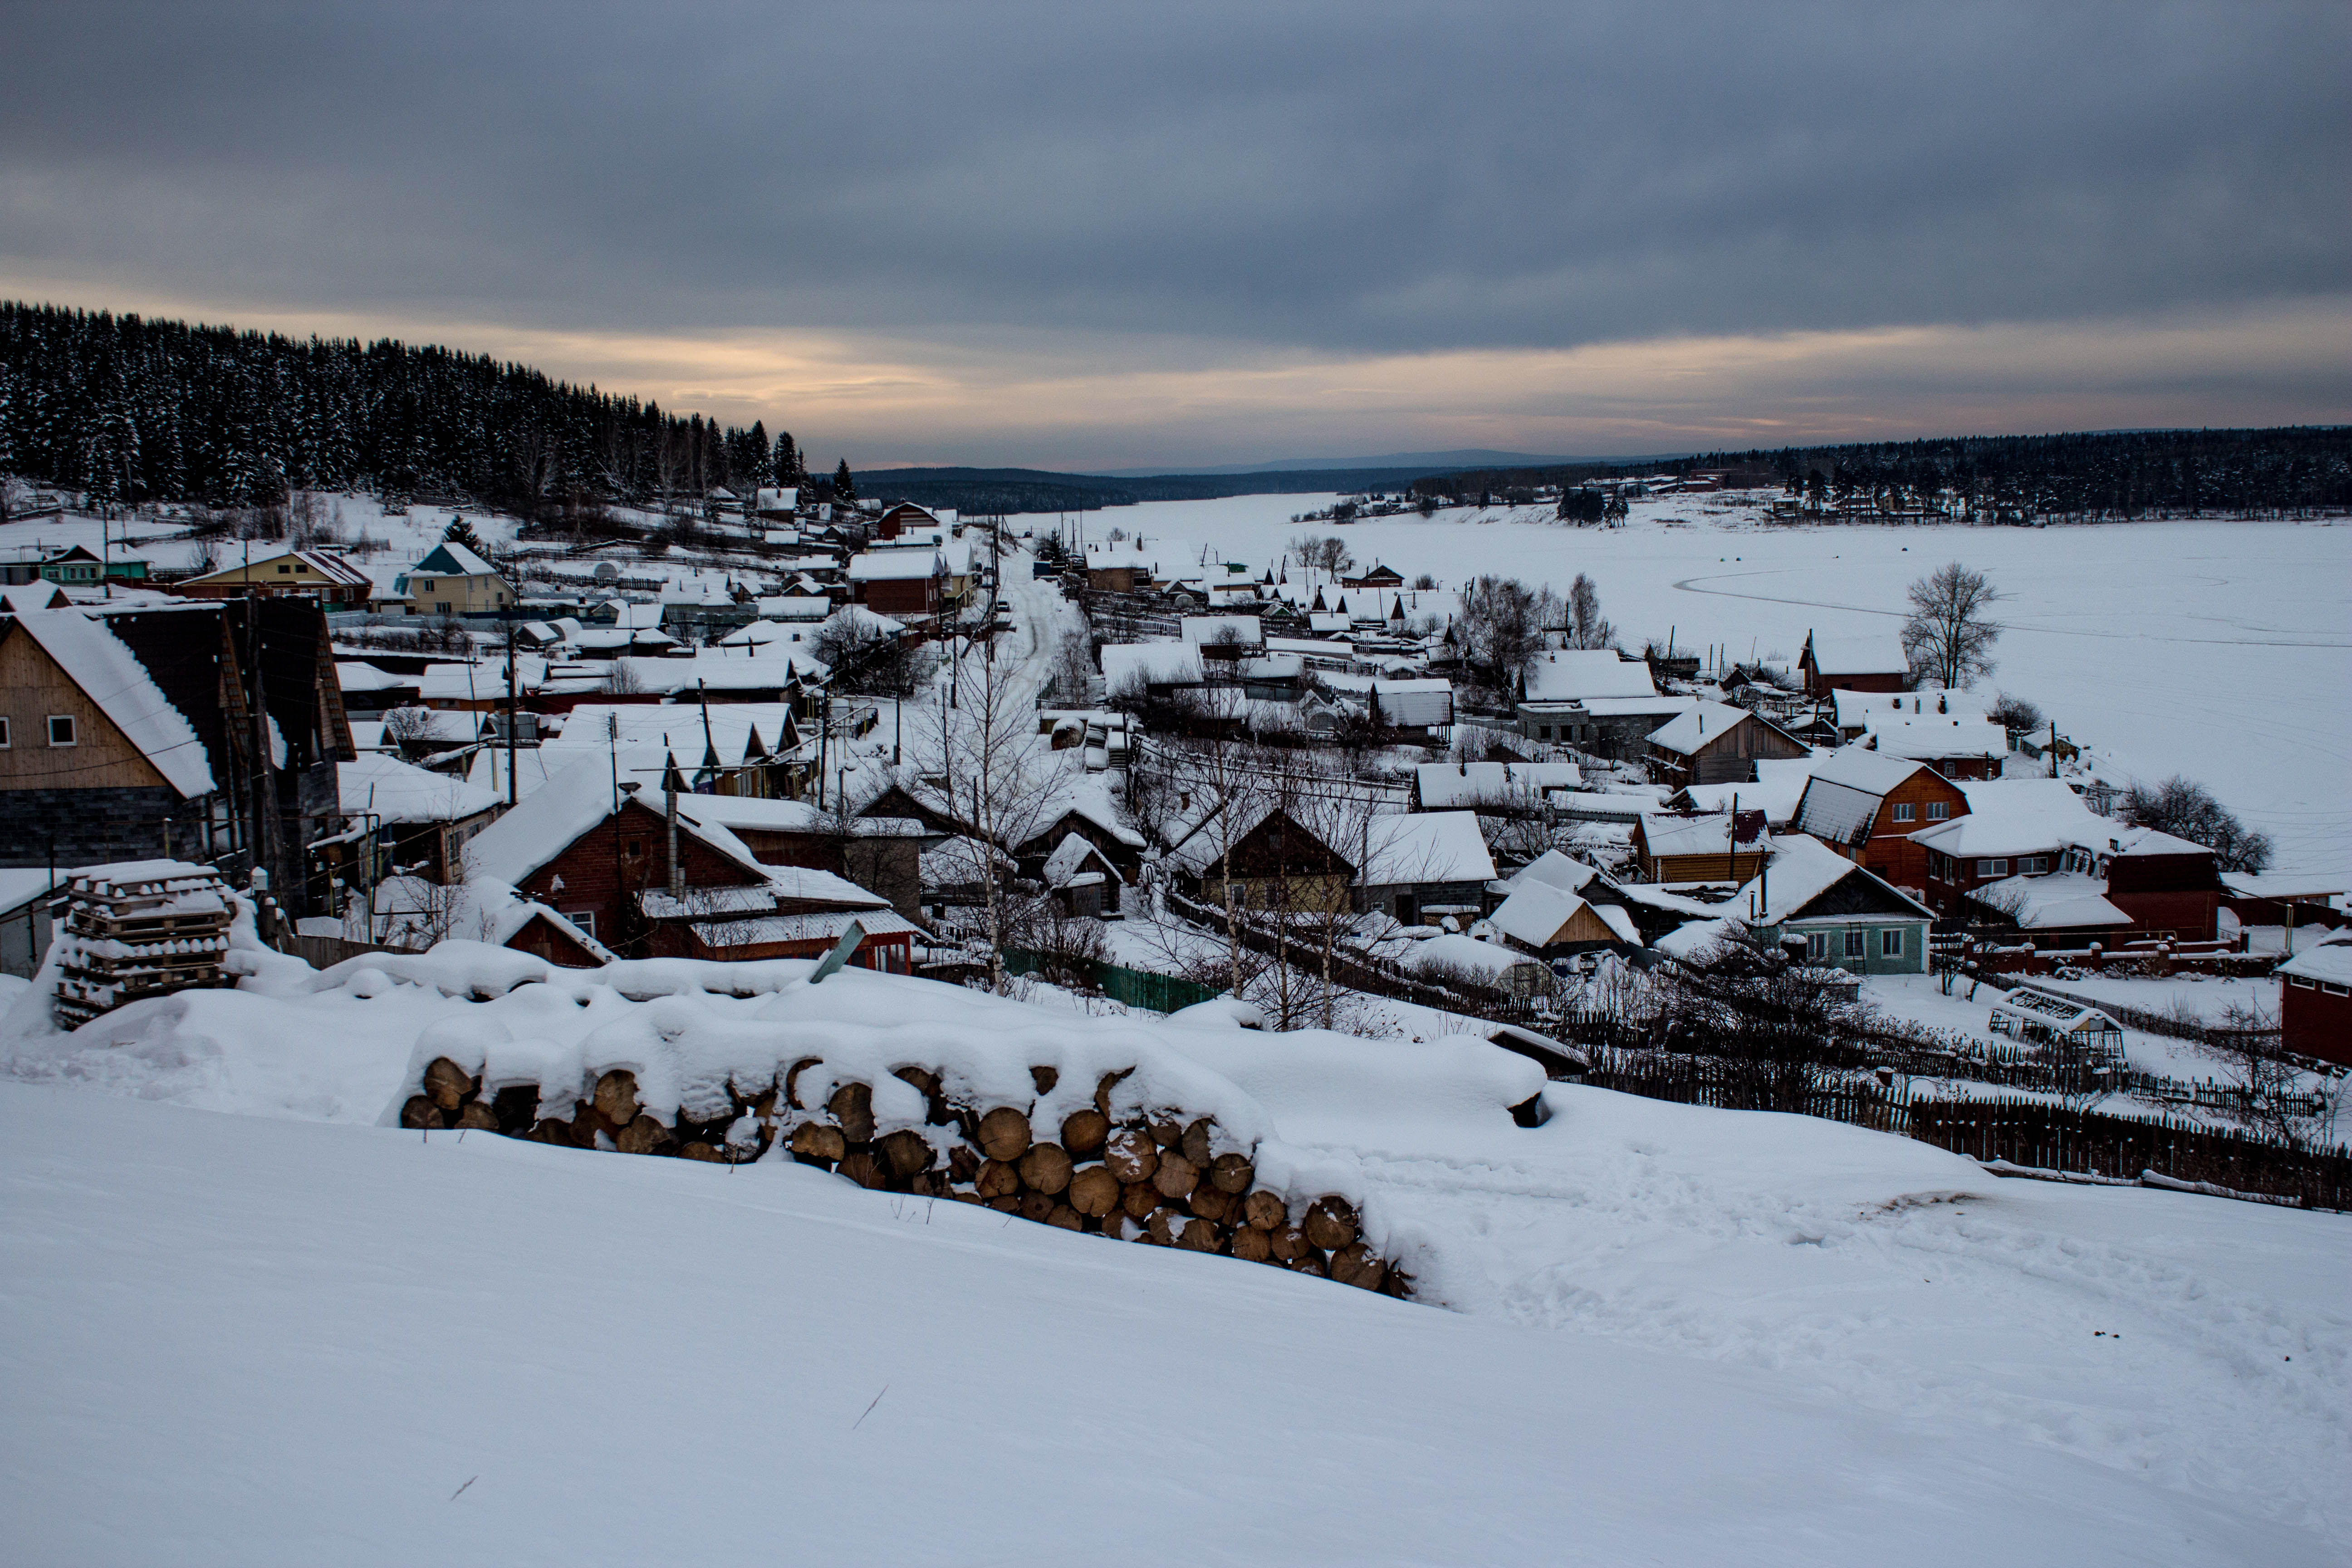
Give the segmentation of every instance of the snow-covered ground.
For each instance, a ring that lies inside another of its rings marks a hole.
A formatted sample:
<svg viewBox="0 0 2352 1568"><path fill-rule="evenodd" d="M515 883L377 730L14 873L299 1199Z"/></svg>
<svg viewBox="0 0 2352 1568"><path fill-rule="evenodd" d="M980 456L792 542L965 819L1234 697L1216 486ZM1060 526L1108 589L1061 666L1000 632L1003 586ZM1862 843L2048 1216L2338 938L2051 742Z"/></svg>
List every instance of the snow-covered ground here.
<svg viewBox="0 0 2352 1568"><path fill-rule="evenodd" d="M1814 526L1761 523L1754 505L1701 494L1638 501L1625 528L1578 528L1549 521L1546 509L1454 510L1346 525L1290 525L1288 518L1328 505L1330 496L1284 495L1141 505L1087 514L1088 538L1116 528L1212 545L1230 559L1267 565L1301 533L1339 533L1360 563L1385 562L1412 580L1425 571L1442 584L1422 607L1444 610L1466 578L1493 572L1566 588L1579 571L1591 574L1628 646L1673 635L1678 647L1796 659L1810 628L1825 637L1897 630L1909 582L1955 558L1987 572L2009 596L1991 686L2029 697L2120 777L2196 777L2277 844L2276 866L2352 879L2352 526L2340 522L2168 522L2045 528Z"/></svg>
<svg viewBox="0 0 2352 1568"><path fill-rule="evenodd" d="M1925 1144L1801 1118L1706 1110L1554 1085L1545 1127L1517 1128L1486 1084L1512 1075L1462 1070L1485 1045L1252 1033L1144 1016L1090 1019L857 970L795 991L803 965L634 965L469 1002L511 984L534 961L470 949L449 958L362 960L327 978L263 954L246 987L133 1005L65 1040L11 1018L0 1111L0 1365L12 1417L0 1439L0 1555L13 1561L357 1562L664 1559L709 1553L920 1562L1181 1555L1211 1562L1737 1562L1991 1561L2340 1563L2352 1533L2352 1220L2177 1194L2005 1182ZM1286 1146L1362 1195L1368 1224L1414 1241L1418 1302L865 1191L788 1163L726 1168L380 1128L426 1027L490 1018L554 1039L697 1029L704 1015L803 1030L930 1031L1042 1040L1136 1030L1246 1094Z"/></svg>

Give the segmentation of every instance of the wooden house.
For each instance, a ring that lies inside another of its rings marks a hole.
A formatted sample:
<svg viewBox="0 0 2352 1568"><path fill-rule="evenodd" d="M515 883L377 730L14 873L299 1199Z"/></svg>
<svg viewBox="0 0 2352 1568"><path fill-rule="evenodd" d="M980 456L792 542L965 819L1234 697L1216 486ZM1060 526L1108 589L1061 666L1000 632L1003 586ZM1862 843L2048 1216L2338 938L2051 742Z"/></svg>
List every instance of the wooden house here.
<svg viewBox="0 0 2352 1568"><path fill-rule="evenodd" d="M1756 760L1783 761L1810 755L1808 745L1753 710L1703 701L1652 732L1647 738L1651 771L1654 780L1673 787L1753 781Z"/></svg>
<svg viewBox="0 0 2352 1568"><path fill-rule="evenodd" d="M1634 823L1632 837L1637 868L1645 881L1674 883L1741 883L1759 873L1772 845L1764 825L1764 813L1739 813L1737 832L1730 813L1685 816L1643 812Z"/></svg>
<svg viewBox="0 0 2352 1568"><path fill-rule="evenodd" d="M1796 831L1811 835L1898 886L1916 889L1927 887L1927 850L1912 835L1969 814L1968 797L1956 784L1919 762L1892 757L1857 746L1848 746L1816 764L1799 799L1792 824Z"/></svg>
<svg viewBox="0 0 2352 1568"><path fill-rule="evenodd" d="M1822 700L1836 689L1891 693L1906 690L1911 683L1910 663L1898 638L1891 634L1821 637L1810 631L1798 664L1808 695Z"/></svg>
<svg viewBox="0 0 2352 1568"><path fill-rule="evenodd" d="M1230 894L1238 908L1262 911L1339 913L1348 910L1358 868L1352 861L1280 806L1261 806L1244 821L1214 814L1167 856L1165 863L1203 904L1223 907Z"/></svg>

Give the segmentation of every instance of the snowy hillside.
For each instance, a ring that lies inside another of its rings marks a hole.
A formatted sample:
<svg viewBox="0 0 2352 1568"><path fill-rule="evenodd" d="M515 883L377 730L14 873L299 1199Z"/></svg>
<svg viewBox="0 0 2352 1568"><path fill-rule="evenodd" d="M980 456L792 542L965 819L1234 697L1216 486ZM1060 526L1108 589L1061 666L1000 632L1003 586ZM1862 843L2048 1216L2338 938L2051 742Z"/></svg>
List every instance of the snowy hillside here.
<svg viewBox="0 0 2352 1568"><path fill-rule="evenodd" d="M2352 1220L2159 1193L2006 1183L1924 1144L1802 1118L1711 1111L1553 1085L1545 1125L1520 1128L1502 1108L1528 1064L1494 1049L1081 1015L853 970L810 992L803 964L639 964L566 975L518 954L459 948L320 973L256 954L246 987L139 1003L67 1037L13 1025L0 1114L8 1458L0 1473L0 1549L15 1561L344 1562L614 1560L750 1552L918 1562L1183 1554L1208 1562L1843 1562L1906 1561L2338 1562L2352 1531L2339 1483L2352 1455ZM845 1039L1112 1042L1187 1058L1235 1126L1255 1118L1421 1247L1413 1304L1246 1262L1066 1233L970 1206L867 1191L788 1160L730 1167L368 1125L396 1105L425 1032L485 1019L515 1035L692 1043L704 1016Z"/></svg>

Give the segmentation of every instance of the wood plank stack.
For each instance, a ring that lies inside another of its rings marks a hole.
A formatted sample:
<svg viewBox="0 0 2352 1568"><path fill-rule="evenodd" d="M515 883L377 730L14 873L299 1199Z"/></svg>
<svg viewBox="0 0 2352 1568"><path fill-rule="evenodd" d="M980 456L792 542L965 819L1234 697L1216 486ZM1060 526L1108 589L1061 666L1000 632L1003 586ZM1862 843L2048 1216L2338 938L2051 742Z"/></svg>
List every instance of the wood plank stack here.
<svg viewBox="0 0 2352 1568"><path fill-rule="evenodd" d="M540 1088L524 1084L485 1095L481 1079L445 1056L430 1061L401 1115L404 1127L472 1129L576 1147L728 1163L749 1162L780 1143L794 1161L831 1171L865 1187L968 1203L1068 1230L1225 1256L1298 1271L1401 1298L1410 1297L1412 1279L1366 1244L1352 1204L1335 1193L1301 1202L1260 1184L1251 1152L1216 1150L1221 1140L1213 1120L1171 1113L1113 1120L1110 1093L1122 1074L1106 1075L1091 1105L1065 1116L1053 1141L1036 1139L1028 1108L1010 1103L980 1108L950 1101L936 1071L903 1066L894 1075L927 1097L929 1135L909 1128L877 1131L870 1084L842 1083L821 1106L803 1105L794 1089L803 1061L765 1084L730 1083L730 1109L699 1120L682 1110L667 1122L640 1108L635 1078L625 1069L604 1072L568 1118L542 1118ZM1041 1096L1054 1088L1055 1068L1032 1068Z"/></svg>
<svg viewBox="0 0 2352 1568"><path fill-rule="evenodd" d="M58 942L57 989L52 1008L58 1026L70 1029L132 1001L190 988L219 986L234 910L233 900L213 868L173 860L153 860L94 867L71 873L64 897L66 910Z"/></svg>

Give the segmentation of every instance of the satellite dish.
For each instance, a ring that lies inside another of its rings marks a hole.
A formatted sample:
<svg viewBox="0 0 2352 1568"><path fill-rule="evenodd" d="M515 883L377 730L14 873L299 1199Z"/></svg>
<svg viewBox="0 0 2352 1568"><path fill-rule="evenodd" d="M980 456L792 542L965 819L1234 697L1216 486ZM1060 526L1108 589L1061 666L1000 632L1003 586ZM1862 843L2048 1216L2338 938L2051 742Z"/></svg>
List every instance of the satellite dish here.
<svg viewBox="0 0 2352 1568"><path fill-rule="evenodd" d="M593 574L593 580L602 583L616 582L620 575L616 563L607 561L597 563Z"/></svg>

